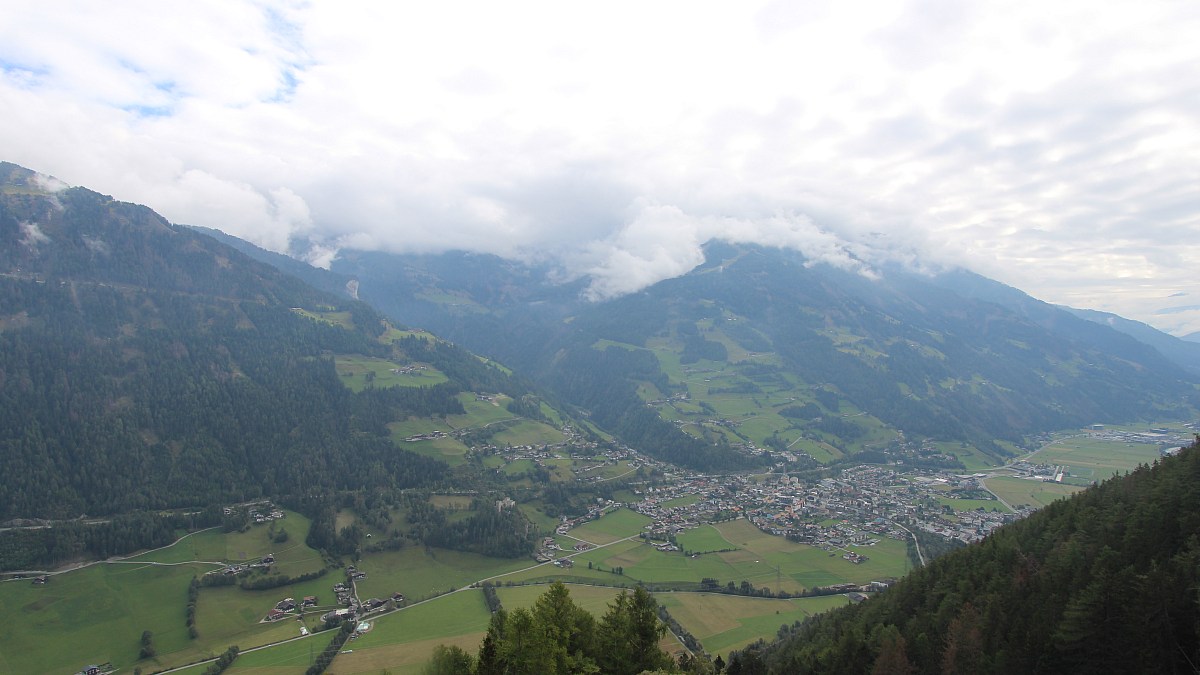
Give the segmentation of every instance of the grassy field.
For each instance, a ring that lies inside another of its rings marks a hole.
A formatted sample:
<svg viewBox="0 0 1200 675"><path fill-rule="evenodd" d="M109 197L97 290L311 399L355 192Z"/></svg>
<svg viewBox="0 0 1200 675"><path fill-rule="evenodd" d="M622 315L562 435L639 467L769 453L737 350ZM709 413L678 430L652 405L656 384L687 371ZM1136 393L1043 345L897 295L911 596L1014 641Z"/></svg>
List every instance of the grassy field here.
<svg viewBox="0 0 1200 675"><path fill-rule="evenodd" d="M1079 486L1010 477L993 477L985 481L986 486L1001 498L1015 507L1026 505L1036 508L1040 508L1052 502L1080 491L1085 488Z"/></svg>
<svg viewBox="0 0 1200 675"><path fill-rule="evenodd" d="M188 584L193 576L201 576L221 562L256 560L271 552L277 557L276 571L293 576L323 568L321 556L303 543L311 523L304 517L291 512L275 526L288 530L288 542L272 542L267 525L253 525L246 532L224 533L215 528L189 535L172 546L133 557L124 562L100 564L56 576L44 588L18 582L0 584L0 610L22 619L0 635L0 672L73 672L85 663L110 661L121 668L137 665L146 670L186 663L217 654L234 642L244 648L294 636L299 632L297 623L262 624L258 621L284 595L322 595L331 600L328 577L282 589L252 592L235 587L203 588L197 605L196 624L200 637L189 639L184 618ZM137 662L141 631L151 630L157 658ZM54 634L55 640L38 639L44 634Z"/></svg>
<svg viewBox="0 0 1200 675"><path fill-rule="evenodd" d="M349 329L353 330L353 322L349 311L337 312L315 312L299 308L293 308L292 311L300 315L311 319L320 322L343 327Z"/></svg>
<svg viewBox="0 0 1200 675"><path fill-rule="evenodd" d="M696 542L735 550L691 556L678 552L663 552L639 539L621 541L574 556L574 568L562 569L548 565L522 571L499 580L541 582L556 579L572 582L631 586L640 582L684 589L697 588L702 578L713 578L723 585L731 581L739 585L744 579L755 586L796 593L811 587L843 583L864 583L881 578L902 576L909 568L905 543L887 538L873 546L854 547L850 549L869 558L865 563L854 564L842 559L841 549L831 552L763 533L745 520L736 520L684 533L682 542L691 547ZM620 567L624 573L618 575L612 571ZM693 541L685 537L696 531Z"/></svg>
<svg viewBox="0 0 1200 675"><path fill-rule="evenodd" d="M640 534L645 526L651 522L650 518L625 508L621 508L606 514L599 519L572 529L569 534L573 537L595 544L607 544L623 538Z"/></svg>
<svg viewBox="0 0 1200 675"><path fill-rule="evenodd" d="M980 471L996 466L995 462L984 453L975 447L965 443L943 441L935 443L939 450L945 453L953 455L961 461L967 471Z"/></svg>
<svg viewBox="0 0 1200 675"><path fill-rule="evenodd" d="M848 600L842 595L792 599L786 600L742 597L731 595L704 593L657 593L655 597L679 623L696 637L710 653L727 658L729 651L740 648L760 638L767 639L774 637L780 626L847 604Z"/></svg>
<svg viewBox="0 0 1200 675"><path fill-rule="evenodd" d="M53 577L46 586L34 586L28 581L0 583L0 610L9 620L0 636L0 673L76 672L84 664L110 662L128 672L136 664L147 670L172 662L175 653L191 649L197 642L188 638L183 612L190 578L213 568L206 565L170 565L132 564L101 564ZM140 636L144 630L151 630L159 658L138 662ZM216 645L207 640L201 645L212 645L214 652L223 651L225 644Z"/></svg>
<svg viewBox="0 0 1200 675"><path fill-rule="evenodd" d="M523 420L495 434L492 440L498 446L510 445L515 446L522 445L552 444L564 442L565 438L560 430L541 422L529 420Z"/></svg>
<svg viewBox="0 0 1200 675"><path fill-rule="evenodd" d="M713 525L701 525L700 527L684 531L678 535L676 539L681 548L685 551L702 552L719 551L727 549L736 548L734 544L727 541Z"/></svg>
<svg viewBox="0 0 1200 675"><path fill-rule="evenodd" d="M446 595L371 621L371 629L357 640L347 642L343 649L352 653L339 654L328 673L378 673L384 670L394 673L419 673L438 644L456 644L473 653L477 650L490 617L480 591L472 589ZM333 633L321 633L314 636L241 656L227 672L242 675L265 673L287 675L303 673L332 637Z"/></svg>
<svg viewBox="0 0 1200 675"><path fill-rule="evenodd" d="M358 392L369 387L384 388L396 386L408 387L427 386L439 384L448 380L441 372L426 364L400 364L386 359L356 355L338 355L334 358L336 371L344 384L352 390Z"/></svg>
<svg viewBox="0 0 1200 675"><path fill-rule="evenodd" d="M1071 482L1086 484L1107 479L1115 473L1126 473L1141 464L1152 463L1160 457L1157 444L1135 444L1097 438L1089 435L1075 435L1046 446L1029 457L1029 461L1068 466L1069 478L1079 479Z"/></svg>
<svg viewBox="0 0 1200 675"><path fill-rule="evenodd" d="M360 598L389 596L394 592L401 592L411 601L424 599L453 587L458 588L478 580L531 566L535 562L529 558L503 559L440 549L428 549L413 546L392 552L376 553L364 557L357 566L368 575L367 579L357 582Z"/></svg>

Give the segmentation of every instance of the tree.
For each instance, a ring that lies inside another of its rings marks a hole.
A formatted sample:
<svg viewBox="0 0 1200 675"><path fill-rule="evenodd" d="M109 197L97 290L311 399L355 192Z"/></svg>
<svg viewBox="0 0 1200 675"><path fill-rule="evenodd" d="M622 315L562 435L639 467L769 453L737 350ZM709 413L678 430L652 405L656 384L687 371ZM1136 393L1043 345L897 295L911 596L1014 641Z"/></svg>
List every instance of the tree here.
<svg viewBox="0 0 1200 675"><path fill-rule="evenodd" d="M458 646L437 645L434 650L432 660L422 671L424 675L472 675L475 671L475 659Z"/></svg>
<svg viewBox="0 0 1200 675"><path fill-rule="evenodd" d="M645 670L665 669L671 667L671 657L658 647L659 640L665 635L666 627L659 620L657 614L657 603L645 588L638 586L633 593L622 592L611 604L600 625L598 639L600 646L600 665L604 673L616 675L635 675Z"/></svg>
<svg viewBox="0 0 1200 675"><path fill-rule="evenodd" d="M980 625L980 615L969 601L962 608L956 617L950 622L946 636L946 644L942 660L942 671L944 675L969 675L980 672L983 656L983 641Z"/></svg>
<svg viewBox="0 0 1200 675"><path fill-rule="evenodd" d="M881 637L879 654L874 663L870 675L913 675L915 668L908 658L907 652L906 641L895 626L886 626Z"/></svg>
<svg viewBox="0 0 1200 675"><path fill-rule="evenodd" d="M151 631L146 630L141 634L139 659L143 659L152 658L157 654L152 641L153 635Z"/></svg>

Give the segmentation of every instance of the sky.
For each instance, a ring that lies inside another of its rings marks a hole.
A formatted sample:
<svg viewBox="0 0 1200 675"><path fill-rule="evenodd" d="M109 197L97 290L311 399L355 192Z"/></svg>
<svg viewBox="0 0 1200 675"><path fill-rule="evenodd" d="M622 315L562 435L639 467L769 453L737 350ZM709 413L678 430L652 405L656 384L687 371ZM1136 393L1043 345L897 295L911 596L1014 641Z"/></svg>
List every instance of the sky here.
<svg viewBox="0 0 1200 675"><path fill-rule="evenodd" d="M960 265L1054 303L1113 312L1182 336L1200 329L1200 13L1197 0L920 1L608 2L191 1L187 3L6 0L0 16L0 159L151 208L174 222L212 227L326 267L346 248L415 252L461 249L556 263L569 275L590 275L590 297L602 300L686 272L701 261L701 244L713 238L797 248L810 258L872 274L882 263L899 261L925 271Z"/></svg>

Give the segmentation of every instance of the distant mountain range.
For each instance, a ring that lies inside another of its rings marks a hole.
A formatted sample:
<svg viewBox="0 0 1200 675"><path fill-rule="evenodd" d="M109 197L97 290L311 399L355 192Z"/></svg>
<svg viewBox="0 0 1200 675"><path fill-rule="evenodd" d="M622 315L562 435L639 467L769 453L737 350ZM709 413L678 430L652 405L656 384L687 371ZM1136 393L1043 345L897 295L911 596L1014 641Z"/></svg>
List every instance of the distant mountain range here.
<svg viewBox="0 0 1200 675"><path fill-rule="evenodd" d="M220 234L175 226L150 211L4 163L0 168L0 340L4 341L1 390L18 416L5 425L5 474L29 478L0 488L0 516L101 512L248 497L302 481L330 487L442 479L445 465L394 451L386 427L391 421L453 405L454 392L489 390L520 398L536 390L575 414L648 454L691 468L725 470L777 465L794 468L849 461L918 461L946 465L977 451L1002 459L1039 432L1099 422L1187 417L1197 409L1196 360L1190 344L1113 317L1094 322L967 271L925 276L897 268L879 269L873 279L808 260L795 251L710 241L704 263L685 275L603 303L583 300L587 278L562 284L556 270L479 254L403 255L347 250L325 271ZM333 363L340 353L405 363L442 359L450 379L441 402L393 393L382 406L346 388ZM419 343L388 338L402 325L419 326L516 370L512 376L442 342L436 353L413 354ZM924 458L912 456L912 441L940 441ZM219 478L199 484L191 467L212 466ZM330 471L329 447L335 447L343 470ZM388 476L367 469L380 461Z"/></svg>
<svg viewBox="0 0 1200 675"><path fill-rule="evenodd" d="M477 254L405 255L345 250L328 271L306 270L241 243L241 248L332 289L356 281L357 295L394 319L422 327L514 367L616 429L647 424L646 410L717 452L698 455L695 445L664 456L684 464L708 466L719 457L754 455L751 448L806 454L821 462L885 449L913 435L970 444L999 458L1008 451L995 440L1017 443L1038 432L1093 423L1189 416L1196 409L1200 349L1136 322L1053 306L999 283L962 270L929 276L889 267L874 279L810 261L795 251L714 242L706 246L707 261L689 273L624 297L593 303L581 299L586 279L558 285L553 270Z"/></svg>

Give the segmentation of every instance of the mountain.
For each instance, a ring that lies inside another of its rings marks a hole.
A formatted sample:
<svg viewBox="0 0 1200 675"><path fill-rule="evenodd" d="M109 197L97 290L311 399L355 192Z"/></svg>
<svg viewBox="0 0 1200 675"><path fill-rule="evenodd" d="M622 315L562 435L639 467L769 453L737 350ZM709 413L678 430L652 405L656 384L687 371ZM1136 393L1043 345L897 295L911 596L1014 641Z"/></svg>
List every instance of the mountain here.
<svg viewBox="0 0 1200 675"><path fill-rule="evenodd" d="M1127 319L1111 313L1092 310L1062 307L1067 311L1089 321L1107 326L1132 337L1143 343L1153 347L1169 359L1194 373L1200 373L1200 342L1190 341L1188 337L1180 338L1167 334L1143 323Z"/></svg>
<svg viewBox="0 0 1200 675"><path fill-rule="evenodd" d="M834 462L850 457L936 462L971 445L998 459L1009 451L995 440L1017 443L1038 432L1106 421L1165 418L1189 414L1197 402L1196 377L1150 346L1112 328L1086 320L984 277L961 271L928 276L896 268L878 269L872 278L809 260L795 251L711 242L706 248L707 261L687 274L603 303L582 300L587 279L559 284L554 270L488 256L459 253L424 256L348 251L333 262L332 272L357 279L359 296L396 320L421 326L516 368L630 442L675 463L702 468L749 466L766 462ZM947 442L922 456L909 442L922 437Z"/></svg>
<svg viewBox="0 0 1200 675"><path fill-rule="evenodd" d="M794 627L781 642L752 648L730 660L729 672L750 673L1193 673L1200 660L1200 608L1194 595L1200 576L1200 449L1195 447L1051 505L1023 520L999 529L982 542L941 557L909 575L876 597Z"/></svg>
<svg viewBox="0 0 1200 675"><path fill-rule="evenodd" d="M5 163L0 165L0 471L0 522L15 518L118 514L133 510L207 506L269 496L306 495L328 490L384 489L443 483L451 474L446 462L398 449L390 425L399 420L463 413L463 401L482 391L519 400L530 393L527 386L503 370L427 334L400 330L363 303L319 290L191 229L172 225L146 207L130 204Z"/></svg>

